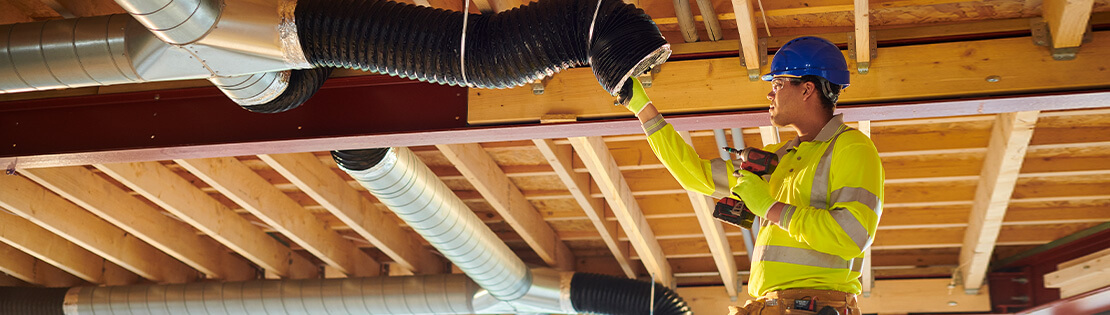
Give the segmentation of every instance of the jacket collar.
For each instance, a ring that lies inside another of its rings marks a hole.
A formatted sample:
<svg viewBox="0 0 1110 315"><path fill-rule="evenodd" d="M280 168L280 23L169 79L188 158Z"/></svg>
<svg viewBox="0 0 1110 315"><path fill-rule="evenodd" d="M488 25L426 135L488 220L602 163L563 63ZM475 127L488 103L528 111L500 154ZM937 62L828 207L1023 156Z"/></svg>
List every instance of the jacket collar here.
<svg viewBox="0 0 1110 315"><path fill-rule="evenodd" d="M836 114L830 120L821 130L815 138L814 140L824 142L831 140L838 132L843 124L843 119L842 114Z"/></svg>
<svg viewBox="0 0 1110 315"><path fill-rule="evenodd" d="M814 141L818 141L825 142L830 140L837 135L841 128L840 128L843 124L842 114L836 114L830 120L822 129L815 138ZM801 142L799 137L795 137L787 142L774 153L781 158L788 152L798 146Z"/></svg>

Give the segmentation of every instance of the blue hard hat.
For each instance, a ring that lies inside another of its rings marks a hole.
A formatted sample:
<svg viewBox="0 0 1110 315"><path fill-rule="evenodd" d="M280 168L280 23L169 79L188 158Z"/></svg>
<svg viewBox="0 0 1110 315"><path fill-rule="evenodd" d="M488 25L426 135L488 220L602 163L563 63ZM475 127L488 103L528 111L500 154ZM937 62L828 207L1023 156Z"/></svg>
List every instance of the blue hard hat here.
<svg viewBox="0 0 1110 315"><path fill-rule="evenodd" d="M822 77L833 83L845 88L850 84L849 73L845 59L839 48L829 41L822 38L810 36L804 36L789 41L778 50L772 60L770 72L762 76L762 80L770 81L776 76L784 75L800 77L806 75L814 75Z"/></svg>

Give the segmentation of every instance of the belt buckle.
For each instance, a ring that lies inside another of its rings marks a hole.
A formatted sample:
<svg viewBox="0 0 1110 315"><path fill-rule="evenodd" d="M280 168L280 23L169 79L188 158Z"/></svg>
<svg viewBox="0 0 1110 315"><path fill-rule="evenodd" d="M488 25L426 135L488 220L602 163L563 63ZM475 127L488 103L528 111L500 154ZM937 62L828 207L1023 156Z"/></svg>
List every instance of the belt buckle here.
<svg viewBox="0 0 1110 315"><path fill-rule="evenodd" d="M770 306L777 306L778 304L778 299L768 299L765 303L765 305Z"/></svg>

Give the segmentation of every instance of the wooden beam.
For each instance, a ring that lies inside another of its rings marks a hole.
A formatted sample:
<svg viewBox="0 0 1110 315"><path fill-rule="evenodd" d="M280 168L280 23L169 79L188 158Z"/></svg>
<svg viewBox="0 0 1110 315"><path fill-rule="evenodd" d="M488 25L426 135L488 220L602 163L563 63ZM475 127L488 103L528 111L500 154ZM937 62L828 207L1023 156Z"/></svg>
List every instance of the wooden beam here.
<svg viewBox="0 0 1110 315"><path fill-rule="evenodd" d="M134 163L108 164L93 165L98 169L203 233L265 270L288 279L305 279L318 277L318 268L309 261L258 228L226 206L159 162L138 162Z"/></svg>
<svg viewBox="0 0 1110 315"><path fill-rule="evenodd" d="M753 6L751 0L731 0L739 35L741 55L745 69L742 73L746 73L750 81L757 81L760 75L761 63L764 61L762 55L759 51L759 45L756 30Z"/></svg>
<svg viewBox="0 0 1110 315"><path fill-rule="evenodd" d="M617 234L617 222L606 220L603 201L589 196L590 186L590 174L575 173L572 166L572 147L556 145L554 141L549 139L536 139L532 141L551 166L555 173L566 186L570 193L592 224L626 276L635 279L638 274L632 265L629 252L628 243L619 241Z"/></svg>
<svg viewBox="0 0 1110 315"><path fill-rule="evenodd" d="M691 9L689 0L672 0L680 31L685 42L689 43L698 41L698 34L694 22L694 16Z"/></svg>
<svg viewBox="0 0 1110 315"><path fill-rule="evenodd" d="M1110 285L1110 249L1107 249L1059 264L1057 270L1044 275L1045 288L1060 288L1061 298L1066 298L1084 293Z"/></svg>
<svg viewBox="0 0 1110 315"><path fill-rule="evenodd" d="M783 6L780 1L768 1L764 3L764 10L760 14L767 17L776 17L852 11L855 6L844 1L839 1L835 4L817 4L812 1L807 1L803 4L792 6ZM876 3L877 7L883 9L940 4L972 2L981 0L931 0L927 1L891 1ZM656 24L660 26L666 26L676 24L677 20L671 17L652 18ZM714 17L720 20L731 20L735 18L735 14L731 12L718 14ZM703 20L708 16L704 15L698 15L694 17L698 22ZM990 29L982 28L977 32L990 32ZM920 35L936 36L936 34L924 33ZM927 29L930 27L916 27L913 29ZM826 37L825 33L817 36ZM1026 22L1024 27L1028 28L1028 22ZM795 38L796 35L789 35Z"/></svg>
<svg viewBox="0 0 1110 315"><path fill-rule="evenodd" d="M857 70L859 74L865 74L869 72L870 58L870 30L869 0L854 0L854 34L855 54L854 58L857 65Z"/></svg>
<svg viewBox="0 0 1110 315"><path fill-rule="evenodd" d="M296 153L292 154L258 155L260 159L279 173L344 223L388 256L393 259L397 266L421 274L438 274L444 271L445 262L441 257L435 256L421 244L419 236L414 233L406 231L393 219L385 214L390 210L366 199L340 175L324 164L313 153Z"/></svg>
<svg viewBox="0 0 1110 315"><path fill-rule="evenodd" d="M47 287L67 287L80 286L86 284L81 279L25 253L18 249L0 241L0 271L23 281Z"/></svg>
<svg viewBox="0 0 1110 315"><path fill-rule="evenodd" d="M235 158L223 158L174 160L175 162L273 228L277 230L329 265L350 276L376 276L380 274L380 264L357 247L352 241L345 239L293 200Z"/></svg>
<svg viewBox="0 0 1110 315"><path fill-rule="evenodd" d="M760 126L759 130L763 146L767 146L773 144L781 142L779 128L774 126Z"/></svg>
<svg viewBox="0 0 1110 315"><path fill-rule="evenodd" d="M22 1L4 0L0 0L7 3L10 6L14 8L32 21L43 21L64 18L59 13L46 4L39 0Z"/></svg>
<svg viewBox="0 0 1110 315"><path fill-rule="evenodd" d="M983 284L992 252L998 239L1000 228L1016 184L1018 175L1038 117L1039 111L999 114L994 125L987 155L976 191L974 204L968 221L969 223L960 257L962 284L973 294Z"/></svg>
<svg viewBox="0 0 1110 315"><path fill-rule="evenodd" d="M899 100L1006 94L1037 91L1086 89L1110 86L1105 79L1105 71L1090 71L1105 66L1104 60L1110 59L1110 32L1094 32L1094 38L1073 61L1058 62L1046 57L1048 52L1029 48L1029 38L1012 38L878 48L878 54L885 57L873 61L870 67L871 75L852 75L852 87L843 94L840 100L841 105ZM668 62L664 71L655 76L651 96L665 114L766 108L768 87L765 82L747 82L743 75L746 71L730 58ZM582 119L613 117L627 117L627 111L617 107L597 105L612 103L612 97L596 88L596 79L590 69L569 69L559 73L560 79L547 85L545 94L538 96L525 89L471 90L468 108L468 121L472 124L488 124L535 121L548 112L572 114ZM683 127L675 117L669 121L681 130L756 126L732 117L730 125L711 125L704 119L700 125ZM888 120L896 117L881 115L872 109L871 114L845 118L851 120ZM935 115L918 112L899 119L950 116L955 114ZM926 56L957 56L940 63ZM986 81L987 74L1000 76L997 82ZM631 133L637 123L619 133ZM852 108L841 108L841 112L850 113ZM586 123L572 124L582 129ZM528 104L528 106L512 106L508 104ZM971 111L959 115L977 114ZM881 106L886 110L895 106Z"/></svg>
<svg viewBox="0 0 1110 315"><path fill-rule="evenodd" d="M55 2L73 14L79 17L84 17L117 14L123 14L127 12L121 8L118 4L111 0L42 0L45 1L51 1Z"/></svg>
<svg viewBox="0 0 1110 315"><path fill-rule="evenodd" d="M437 145L437 147L504 219L548 265L561 270L573 270L574 256L534 207L524 196L519 189L504 173L492 158L479 144L464 144Z"/></svg>
<svg viewBox="0 0 1110 315"><path fill-rule="evenodd" d="M1053 48L1063 48L1078 47L1082 43L1084 34L1087 30L1094 4L1094 0L1045 0L1042 5L1043 9L1043 16L1048 25Z"/></svg>
<svg viewBox="0 0 1110 315"><path fill-rule="evenodd" d="M71 167L31 169L21 170L21 174L91 212L97 216L148 243L156 248L213 278L229 281L239 281L255 279L257 271L244 260L228 252L216 242L198 235L189 225L165 215L158 209L144 202L84 167L75 166Z"/></svg>
<svg viewBox="0 0 1110 315"><path fill-rule="evenodd" d="M139 239L135 236L105 221L63 198L58 196L28 179L21 176L0 176L0 186L6 187L0 191L0 206L5 208L66 239L147 279L165 283L182 283L191 281L198 276L196 271Z"/></svg>
<svg viewBox="0 0 1110 315"><path fill-rule="evenodd" d="M601 137L570 137L571 143L578 155L585 163L591 175L601 189L605 198L621 225L626 235L630 236L630 241L650 274L662 284L673 288L674 280L670 264L667 261L655 235L643 215L624 177L619 170L608 149Z"/></svg>
<svg viewBox="0 0 1110 315"><path fill-rule="evenodd" d="M138 275L129 272L97 255L82 248L19 216L0 211L0 241L20 250L25 253L93 284L102 284L115 285L133 283L138 279Z"/></svg>
<svg viewBox="0 0 1110 315"><path fill-rule="evenodd" d="M874 271L872 268L872 248L868 247L865 251L863 265L861 271L861 277L862 295L865 297L870 297L872 289L874 286ZM857 129L864 133L867 137L871 138L871 121L867 120L868 121L859 121L857 124Z"/></svg>
<svg viewBox="0 0 1110 315"><path fill-rule="evenodd" d="M691 203L699 225L709 247L709 250L713 257L725 288L729 296L734 298L738 296L738 288L741 284L737 274L738 268L729 242L725 234L724 228L721 223L713 217L714 203L712 198L696 192L688 191L687 196ZM687 144L693 145L689 132L679 132Z"/></svg>

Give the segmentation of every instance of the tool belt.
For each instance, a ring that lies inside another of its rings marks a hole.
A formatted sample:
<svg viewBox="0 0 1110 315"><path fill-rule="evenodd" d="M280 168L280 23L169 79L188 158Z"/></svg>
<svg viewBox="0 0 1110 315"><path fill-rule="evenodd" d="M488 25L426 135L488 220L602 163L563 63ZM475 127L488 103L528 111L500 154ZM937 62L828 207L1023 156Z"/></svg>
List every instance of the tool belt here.
<svg viewBox="0 0 1110 315"><path fill-rule="evenodd" d="M750 300L742 307L729 306L730 315L805 315L818 314L824 308L828 306L836 310L838 315L858 315L863 314L858 307L855 294L829 290L803 289L790 289L770 292L754 300Z"/></svg>

